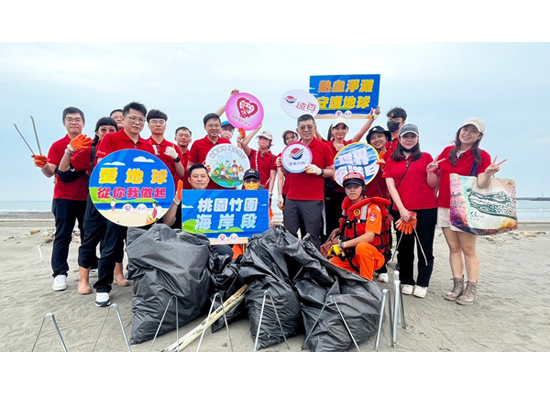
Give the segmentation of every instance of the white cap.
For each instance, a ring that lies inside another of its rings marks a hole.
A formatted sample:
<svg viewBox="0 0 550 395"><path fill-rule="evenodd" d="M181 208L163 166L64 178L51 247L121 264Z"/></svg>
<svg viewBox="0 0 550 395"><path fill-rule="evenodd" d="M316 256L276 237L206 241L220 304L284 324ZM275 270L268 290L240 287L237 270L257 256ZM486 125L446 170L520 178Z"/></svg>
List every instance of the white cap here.
<svg viewBox="0 0 550 395"><path fill-rule="evenodd" d="M332 123L331 127L333 128L337 126L339 124L343 124L347 127L349 128L349 125L348 125L346 120L342 118L338 118Z"/></svg>
<svg viewBox="0 0 550 395"><path fill-rule="evenodd" d="M271 132L263 130L260 134L259 134L255 137L263 137L269 139L269 140L273 140L273 137Z"/></svg>

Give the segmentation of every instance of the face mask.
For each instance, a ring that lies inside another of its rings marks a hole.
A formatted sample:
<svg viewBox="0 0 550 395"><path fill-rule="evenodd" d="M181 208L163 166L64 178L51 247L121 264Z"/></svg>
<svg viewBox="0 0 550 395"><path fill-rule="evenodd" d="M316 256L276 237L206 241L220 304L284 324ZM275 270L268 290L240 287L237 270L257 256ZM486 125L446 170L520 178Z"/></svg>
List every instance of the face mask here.
<svg viewBox="0 0 550 395"><path fill-rule="evenodd" d="M259 183L249 182L250 183L245 183L244 186L245 190L258 190L259 188Z"/></svg>
<svg viewBox="0 0 550 395"><path fill-rule="evenodd" d="M396 121L388 121L387 124L389 132L392 133L398 130L400 125L400 123Z"/></svg>
<svg viewBox="0 0 550 395"><path fill-rule="evenodd" d="M401 146L402 151L407 152L405 153L409 153L413 151L417 148L417 145L415 145L415 146L409 149L404 148L406 147Z"/></svg>

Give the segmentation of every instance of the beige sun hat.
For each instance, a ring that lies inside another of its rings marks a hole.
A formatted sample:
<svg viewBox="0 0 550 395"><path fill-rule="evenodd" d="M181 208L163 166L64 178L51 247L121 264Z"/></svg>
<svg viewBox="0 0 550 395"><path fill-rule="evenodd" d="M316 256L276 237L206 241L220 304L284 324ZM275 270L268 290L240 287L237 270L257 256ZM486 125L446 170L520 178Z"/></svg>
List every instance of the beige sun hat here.
<svg viewBox="0 0 550 395"><path fill-rule="evenodd" d="M486 127L484 121L478 118L472 117L474 118L469 118L462 124L458 130L459 132L464 126L471 125L475 126L480 133L484 135Z"/></svg>

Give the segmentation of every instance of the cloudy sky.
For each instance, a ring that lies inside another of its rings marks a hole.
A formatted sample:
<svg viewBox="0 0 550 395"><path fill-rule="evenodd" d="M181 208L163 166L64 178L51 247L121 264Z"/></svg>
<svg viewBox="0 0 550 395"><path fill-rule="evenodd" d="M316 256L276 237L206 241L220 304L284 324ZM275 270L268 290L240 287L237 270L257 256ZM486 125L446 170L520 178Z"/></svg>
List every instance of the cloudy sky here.
<svg viewBox="0 0 550 395"><path fill-rule="evenodd" d="M76 106L84 111L87 121L84 132L91 136L96 120L132 101L139 101L149 109L160 109L168 114L167 138L172 139L175 128L184 125L192 129L194 139L205 136L201 118L207 113L215 111L226 102L232 89L253 94L262 102L265 112L263 127L275 135L273 151L277 153L283 149L281 134L285 129L295 128L295 120L284 113L279 102L284 92L294 89L308 90L310 75L363 74L381 74L380 105L384 115L393 105L405 108L409 115L407 120L420 128L422 149L435 156L452 141L456 130L466 118L474 116L484 119L488 127L481 146L493 156L507 160L498 176L517 180L518 196L550 196L550 175L545 169L544 144L550 143L550 128L546 119L550 101L549 95L550 43L502 43L333 42L325 42L294 43L254 42L121 43L101 42L2 42L0 46L0 130L1 135L0 200L50 200L53 192L52 179L47 179L34 166L27 148L12 126L15 122L32 145L36 147L29 114L35 117L43 151L47 151L52 143L66 134L60 118L66 106ZM47 39L59 40L61 26L54 25L56 30L45 30ZM349 137L358 131L363 121L352 119ZM318 120L319 130L325 135L330 121ZM38 40L41 34L23 35L22 40ZM385 125L387 118L383 115L374 124ZM95 36L82 36L83 41L94 40ZM258 21L250 19L250 26L258 27ZM141 135L149 137L147 125ZM72 27L79 22L71 20Z"/></svg>

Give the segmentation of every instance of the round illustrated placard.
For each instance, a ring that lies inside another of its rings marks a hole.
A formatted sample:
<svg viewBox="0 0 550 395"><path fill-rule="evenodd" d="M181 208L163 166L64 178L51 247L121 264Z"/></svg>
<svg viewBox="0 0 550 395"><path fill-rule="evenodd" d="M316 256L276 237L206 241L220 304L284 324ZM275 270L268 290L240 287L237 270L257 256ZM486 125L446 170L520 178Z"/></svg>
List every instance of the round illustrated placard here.
<svg viewBox="0 0 550 395"><path fill-rule="evenodd" d="M211 149L208 153L205 160L206 164L209 169L210 178L219 185L226 188L232 188L237 187L243 184L244 172L250 168L250 162L245 152L241 149L231 144L218 144Z"/></svg>
<svg viewBox="0 0 550 395"><path fill-rule="evenodd" d="M264 116L264 110L262 105L256 97L247 93L238 93L230 97L226 104L225 111L229 122L235 127L244 129L245 131L249 131L255 129L262 123Z"/></svg>
<svg viewBox="0 0 550 395"><path fill-rule="evenodd" d="M281 160L282 164L286 170L292 173L300 173L304 171L306 166L312 163L312 152L308 146L300 142L295 142L286 146L286 147L281 154Z"/></svg>
<svg viewBox="0 0 550 395"><path fill-rule="evenodd" d="M378 153L374 147L366 143L358 143L360 142L350 144L341 149L336 155L334 160L335 172L334 178L337 183L342 186L343 178L349 173L353 171L361 173L364 177L367 184L374 179L379 169L379 165L376 163L379 159Z"/></svg>
<svg viewBox="0 0 550 395"><path fill-rule="evenodd" d="M110 221L121 226L136 227L152 224L161 218L170 207L175 193L175 187L173 178L169 169L159 158L147 152L135 149L126 149L111 153L100 161L95 167L90 177L89 188L90 197L97 210Z"/></svg>
<svg viewBox="0 0 550 395"><path fill-rule="evenodd" d="M285 92L281 98L281 106L284 112L295 119L304 114L309 114L315 117L319 111L319 104L316 98L308 92L300 90L292 90Z"/></svg>

